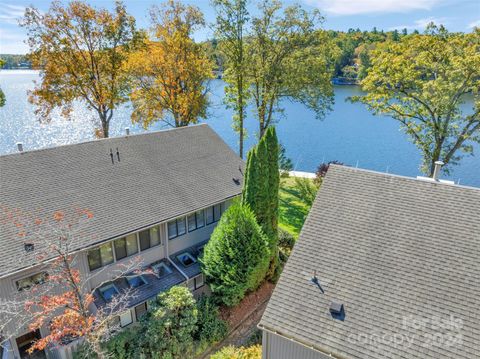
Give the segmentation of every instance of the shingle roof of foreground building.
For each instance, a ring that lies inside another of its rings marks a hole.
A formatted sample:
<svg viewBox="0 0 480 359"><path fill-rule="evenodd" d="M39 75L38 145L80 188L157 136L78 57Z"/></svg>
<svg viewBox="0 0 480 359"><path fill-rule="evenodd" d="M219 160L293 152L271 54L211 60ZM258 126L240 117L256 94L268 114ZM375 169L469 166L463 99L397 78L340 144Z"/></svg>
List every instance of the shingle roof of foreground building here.
<svg viewBox="0 0 480 359"><path fill-rule="evenodd" d="M207 124L176 129L93 141L77 144L0 156L0 206L3 211L19 210L37 215L51 215L56 211L77 208L88 209L93 215L75 249L79 249L132 232L204 207L240 194L241 190L243 162ZM24 242L17 235L15 226L4 222L0 226L0 276L28 266L35 256L25 256Z"/></svg>
<svg viewBox="0 0 480 359"><path fill-rule="evenodd" d="M431 182L339 166L331 166L259 326L336 358L480 358L480 189ZM332 315L329 309L332 302L344 304L343 315ZM311 281L315 270L319 286Z"/></svg>

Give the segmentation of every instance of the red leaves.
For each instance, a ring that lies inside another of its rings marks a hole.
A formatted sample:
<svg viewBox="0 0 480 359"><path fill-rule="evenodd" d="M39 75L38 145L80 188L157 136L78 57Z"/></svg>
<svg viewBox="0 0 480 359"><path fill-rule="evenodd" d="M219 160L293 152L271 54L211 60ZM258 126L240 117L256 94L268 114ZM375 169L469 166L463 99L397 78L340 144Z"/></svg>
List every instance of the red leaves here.
<svg viewBox="0 0 480 359"><path fill-rule="evenodd" d="M62 221L65 217L65 216L64 212L60 211L55 211L53 215L53 219L58 222Z"/></svg>

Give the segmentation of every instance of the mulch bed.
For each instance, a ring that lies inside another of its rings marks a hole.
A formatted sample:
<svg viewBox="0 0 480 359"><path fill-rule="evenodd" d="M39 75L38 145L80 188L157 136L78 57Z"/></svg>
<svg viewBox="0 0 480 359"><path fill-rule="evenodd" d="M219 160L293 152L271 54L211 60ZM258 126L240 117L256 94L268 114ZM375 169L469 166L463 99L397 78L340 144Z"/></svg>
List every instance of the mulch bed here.
<svg viewBox="0 0 480 359"><path fill-rule="evenodd" d="M209 358L211 354L216 352L225 346L232 345L243 345L255 329L266 307L268 301L274 289L275 285L269 282L265 282L258 290L249 294L236 306L231 308L225 307L220 307L220 317L228 323L229 328L229 332L226 338L203 353L199 358L204 359Z"/></svg>
<svg viewBox="0 0 480 359"><path fill-rule="evenodd" d="M240 324L250 315L262 304L269 299L274 289L275 285L269 282L265 282L258 290L247 295L237 306L233 307L222 307L220 310L220 317L224 320L228 322L230 331L233 330Z"/></svg>

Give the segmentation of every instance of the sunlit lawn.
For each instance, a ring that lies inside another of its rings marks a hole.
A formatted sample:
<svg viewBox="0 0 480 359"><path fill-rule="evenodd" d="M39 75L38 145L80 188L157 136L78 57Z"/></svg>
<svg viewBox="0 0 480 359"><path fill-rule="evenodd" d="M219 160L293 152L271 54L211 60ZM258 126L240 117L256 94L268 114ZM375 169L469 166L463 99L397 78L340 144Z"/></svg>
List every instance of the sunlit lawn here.
<svg viewBox="0 0 480 359"><path fill-rule="evenodd" d="M295 182L293 177L288 178L282 178L280 185L280 209L279 226L297 237L302 227L310 208L311 207L299 198L298 192L295 187Z"/></svg>

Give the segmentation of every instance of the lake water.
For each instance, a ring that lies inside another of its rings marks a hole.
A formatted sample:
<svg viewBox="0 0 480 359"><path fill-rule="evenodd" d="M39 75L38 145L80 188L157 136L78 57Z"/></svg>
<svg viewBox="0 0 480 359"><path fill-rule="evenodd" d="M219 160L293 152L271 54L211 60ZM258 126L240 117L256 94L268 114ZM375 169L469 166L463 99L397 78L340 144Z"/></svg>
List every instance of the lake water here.
<svg viewBox="0 0 480 359"><path fill-rule="evenodd" d="M360 89L355 86L337 86L335 90L335 106L323 121L316 120L313 113L305 109L302 105L289 102L284 103L285 111L277 126L278 137L286 148L287 154L293 161L296 171L314 171L319 163L334 160L338 160L347 164L363 168L409 176L419 175L421 156L417 149L399 129L397 122L388 117L374 116L360 104L352 104L345 101L349 96L360 94ZM14 152L16 142L23 142L25 150L35 149L89 140L93 138L93 114L80 105L76 106L71 121L67 121L56 115L49 124L40 124L34 114L34 108L27 101L27 91L33 87L33 81L38 79L38 73L34 71L5 70L0 72L0 86L6 95L7 103L0 111L0 154ZM237 136L231 127L231 111L225 108L222 102L223 92L223 81L215 80L211 85L211 109L207 123L234 149L238 149ZM465 157L454 169L450 178L461 184L480 187L480 146L476 145L475 150L476 156ZM144 131L140 126L130 124L130 107L126 105L115 112L111 127L111 136L123 135L125 127L130 127L132 134ZM245 147L250 148L256 141L257 126L250 110L246 125L248 136ZM148 130L159 130L163 126L158 122Z"/></svg>

